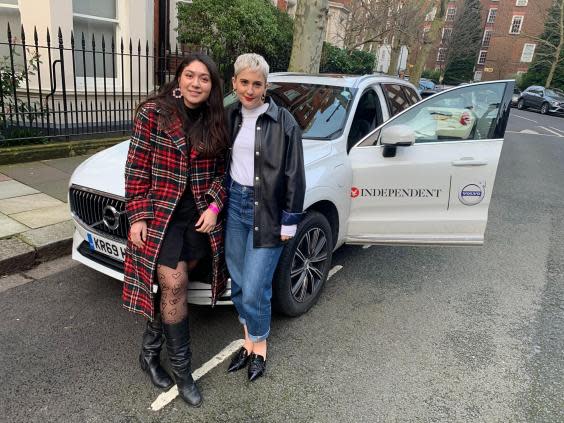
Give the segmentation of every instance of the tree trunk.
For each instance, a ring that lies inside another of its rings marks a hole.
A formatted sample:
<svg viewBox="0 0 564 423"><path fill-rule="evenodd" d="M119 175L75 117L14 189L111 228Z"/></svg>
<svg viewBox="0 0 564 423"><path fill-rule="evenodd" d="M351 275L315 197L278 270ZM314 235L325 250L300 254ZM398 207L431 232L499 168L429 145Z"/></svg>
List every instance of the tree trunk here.
<svg viewBox="0 0 564 423"><path fill-rule="evenodd" d="M325 28L327 24L329 7L328 0L299 0L297 5L294 23L294 32L292 50L289 68L289 71L313 74L319 72L324 35Z"/></svg>
<svg viewBox="0 0 564 423"><path fill-rule="evenodd" d="M427 35L419 52L416 62L410 72L410 82L413 83L417 88L423 70L429 54L436 41L438 38L444 23L447 5L448 0L435 0L435 5L437 8L437 12L433 21L432 22L430 30Z"/></svg>
<svg viewBox="0 0 564 423"><path fill-rule="evenodd" d="M387 74L393 76L398 76L398 65L399 57L401 50L401 41L399 35L394 35L392 38L392 42L390 52L390 61L388 69Z"/></svg>
<svg viewBox="0 0 564 423"><path fill-rule="evenodd" d="M545 88L549 88L552 82L557 66L560 61L560 57L562 50L564 42L564 0L562 0L560 6L559 37L559 43L555 51L554 58L550 68L550 70L545 83Z"/></svg>

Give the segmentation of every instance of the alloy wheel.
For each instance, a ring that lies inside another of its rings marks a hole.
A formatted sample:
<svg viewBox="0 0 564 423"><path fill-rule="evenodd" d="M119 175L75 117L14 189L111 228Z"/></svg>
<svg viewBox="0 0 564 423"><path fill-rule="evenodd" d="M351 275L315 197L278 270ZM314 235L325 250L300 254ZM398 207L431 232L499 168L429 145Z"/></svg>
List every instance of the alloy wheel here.
<svg viewBox="0 0 564 423"><path fill-rule="evenodd" d="M294 299L300 303L306 301L317 292L322 283L324 265L328 257L328 244L326 234L318 227L312 227L300 239L293 258L290 276L291 280L291 293Z"/></svg>

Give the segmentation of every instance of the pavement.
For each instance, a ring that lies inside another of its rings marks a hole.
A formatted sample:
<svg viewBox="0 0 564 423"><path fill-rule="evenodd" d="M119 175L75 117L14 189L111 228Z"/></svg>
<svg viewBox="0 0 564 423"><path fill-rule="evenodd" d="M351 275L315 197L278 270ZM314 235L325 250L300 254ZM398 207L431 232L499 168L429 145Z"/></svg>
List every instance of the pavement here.
<svg viewBox="0 0 564 423"><path fill-rule="evenodd" d="M69 179L75 168L90 155L70 157L0 166L0 275L26 270L41 262L70 253L74 228L69 209L67 195Z"/></svg>

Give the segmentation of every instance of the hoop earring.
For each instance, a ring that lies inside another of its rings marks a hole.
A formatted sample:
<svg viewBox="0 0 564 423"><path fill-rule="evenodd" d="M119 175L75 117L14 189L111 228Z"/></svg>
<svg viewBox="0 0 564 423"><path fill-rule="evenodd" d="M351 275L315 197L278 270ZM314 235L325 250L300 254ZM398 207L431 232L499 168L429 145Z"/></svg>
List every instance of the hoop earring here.
<svg viewBox="0 0 564 423"><path fill-rule="evenodd" d="M261 97L261 101L264 102L265 102L265 97L264 93Z"/></svg>
<svg viewBox="0 0 564 423"><path fill-rule="evenodd" d="M177 99L183 98L182 97L182 96L180 88L176 87L172 92L172 96Z"/></svg>

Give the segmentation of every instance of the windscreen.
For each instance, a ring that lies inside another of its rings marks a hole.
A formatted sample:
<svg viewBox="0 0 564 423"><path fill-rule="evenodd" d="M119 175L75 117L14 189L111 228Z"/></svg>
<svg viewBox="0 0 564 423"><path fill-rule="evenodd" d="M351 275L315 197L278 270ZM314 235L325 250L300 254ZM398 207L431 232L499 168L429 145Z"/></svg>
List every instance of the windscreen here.
<svg viewBox="0 0 564 423"><path fill-rule="evenodd" d="M342 87L310 84L271 82L269 88L268 93L278 105L287 109L291 112L302 129L304 138L313 139L334 139L340 135L345 125L347 113L353 97L351 90L346 87Z"/></svg>

